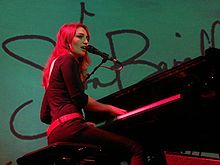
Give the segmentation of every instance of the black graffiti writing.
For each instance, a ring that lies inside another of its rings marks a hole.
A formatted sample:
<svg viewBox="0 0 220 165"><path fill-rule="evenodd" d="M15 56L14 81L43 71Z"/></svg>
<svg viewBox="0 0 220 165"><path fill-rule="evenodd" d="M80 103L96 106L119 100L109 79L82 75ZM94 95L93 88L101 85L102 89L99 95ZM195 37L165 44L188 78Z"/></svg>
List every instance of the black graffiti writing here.
<svg viewBox="0 0 220 165"><path fill-rule="evenodd" d="M40 65L34 62L24 58L23 57L16 54L7 48L7 45L12 42L16 42L18 40L28 40L26 39L33 40L43 40L47 42L49 42L55 46L55 41L49 38L49 37L37 35L24 35L20 36L16 36L11 38L6 39L2 44L2 47L5 52L10 56L18 60L23 63L31 66L37 69L42 70L43 70L43 67Z"/></svg>
<svg viewBox="0 0 220 165"><path fill-rule="evenodd" d="M148 49L150 45L150 42L147 36L143 33L139 31L132 29L123 29L121 30L114 31L110 32L107 32L106 35L108 39L111 52L111 53L114 58L118 58L116 56L113 39L112 39L114 35L120 35L130 33L130 34L134 34L140 36L144 39L145 43L144 48L131 57L121 62L124 68L125 67L133 64L144 64L157 68L157 65L154 64L148 61L141 60L137 60L137 58L143 55ZM93 87L96 88L99 86L101 87L105 87L111 85L112 85L115 83L117 83L118 87L119 90L123 89L123 85L121 80L120 71L116 70L114 70L116 76L112 81L105 84L101 82L100 82L98 78L91 79L87 82L89 83L93 83ZM114 67L113 65L112 67Z"/></svg>
<svg viewBox="0 0 220 165"><path fill-rule="evenodd" d="M83 2L80 3L81 8L81 12L80 21L82 24L84 21L84 16L86 15L91 17L95 16L95 14L87 11L85 7L85 3Z"/></svg>
<svg viewBox="0 0 220 165"><path fill-rule="evenodd" d="M30 100L28 101L27 101L18 107L13 113L10 119L10 129L11 131L17 138L22 139L26 139L31 140L41 138L47 135L45 134L47 133L43 133L35 135L23 135L17 132L15 128L13 123L14 123L16 115L17 115L17 113L25 107L32 103L33 101L34 100Z"/></svg>
<svg viewBox="0 0 220 165"><path fill-rule="evenodd" d="M220 25L220 21L216 21L212 24L211 31L211 39L209 36L207 32L203 29L201 30L200 35L200 47L201 55L205 56L203 55L205 55L205 38L206 38L209 45L211 47L215 48L215 31L217 27L217 25Z"/></svg>
<svg viewBox="0 0 220 165"><path fill-rule="evenodd" d="M105 33L108 40L112 56L116 58L116 54L112 37L116 35L125 35L129 33L134 34L140 36L144 40L145 44L142 50L121 62L125 69L131 65L143 65L154 68L156 71L151 74L156 74L168 69L167 65L163 60L157 64L151 62L146 60L142 60L138 59L145 54L150 47L150 40L144 33L134 29L120 29L122 30L117 30ZM7 46L10 43L15 42L18 40L42 40L50 43L55 47L55 41L49 37L38 35L23 35L21 36L17 36L10 38L6 39L2 44L3 50L11 57L26 65L33 67L34 69L43 70L43 66L34 62L15 53L10 50ZM41 138L47 134L42 133L35 135L23 135L17 132L13 124L16 118L16 116L20 111L33 102L33 100L29 100L18 106L12 115L10 119L10 130L17 138L22 139L31 140ZM205 49L205 39L207 39L209 44L213 47L215 47L215 31L217 27L220 23L219 21L215 21L212 25L211 35L211 39L206 31L202 28L200 35L200 45L201 55L204 55ZM102 87L104 88L112 85L116 83L119 90L123 89L123 83L121 80L121 75L119 71L115 71L115 78L107 83L102 82L97 78L91 79L87 82L92 84L93 88ZM96 15L87 11L84 2L80 3L81 9L80 22L84 23L85 15L92 17ZM177 61L175 58L173 61L173 66L179 65L183 61ZM181 37L180 32L176 36ZM184 61L190 59L188 56ZM151 75L147 75L146 78ZM108 70L112 71L111 69Z"/></svg>

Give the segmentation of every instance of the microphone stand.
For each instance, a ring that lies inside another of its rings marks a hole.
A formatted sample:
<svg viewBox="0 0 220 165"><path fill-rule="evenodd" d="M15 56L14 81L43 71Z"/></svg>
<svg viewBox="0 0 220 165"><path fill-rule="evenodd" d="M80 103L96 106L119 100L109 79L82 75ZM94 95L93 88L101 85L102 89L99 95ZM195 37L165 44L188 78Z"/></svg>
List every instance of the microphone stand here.
<svg viewBox="0 0 220 165"><path fill-rule="evenodd" d="M86 77L85 82L90 78L92 74L94 74L97 69L104 63L107 61L107 58L103 58L100 64L96 66L90 74Z"/></svg>

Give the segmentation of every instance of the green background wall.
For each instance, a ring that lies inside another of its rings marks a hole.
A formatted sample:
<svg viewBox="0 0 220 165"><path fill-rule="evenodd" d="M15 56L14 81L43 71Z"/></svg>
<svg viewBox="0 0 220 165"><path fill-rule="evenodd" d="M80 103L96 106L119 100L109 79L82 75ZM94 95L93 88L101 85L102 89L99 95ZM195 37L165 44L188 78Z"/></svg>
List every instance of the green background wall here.
<svg viewBox="0 0 220 165"><path fill-rule="evenodd" d="M104 67L98 69L91 78L88 84L87 93L98 99L136 83L149 76L170 68L187 59L196 57L204 54L204 50L210 46L219 47L220 41L220 30L219 26L220 16L220 9L219 0L213 0L209 1L205 0L168 0L164 1L142 0L105 0L86 0L84 1L74 0L0 0L0 73L1 77L0 86L0 165L8 163L16 164L16 159L22 155L33 150L46 146L45 130L48 126L40 122L39 113L43 90L41 86L41 76L43 67L49 55L53 48L56 37L56 33L62 24L72 22L82 22L89 26L91 34L91 39L90 44L115 57L125 65L119 76L113 71ZM90 72L102 60L97 56L91 55L93 63ZM114 64L107 62L105 66L111 67Z"/></svg>

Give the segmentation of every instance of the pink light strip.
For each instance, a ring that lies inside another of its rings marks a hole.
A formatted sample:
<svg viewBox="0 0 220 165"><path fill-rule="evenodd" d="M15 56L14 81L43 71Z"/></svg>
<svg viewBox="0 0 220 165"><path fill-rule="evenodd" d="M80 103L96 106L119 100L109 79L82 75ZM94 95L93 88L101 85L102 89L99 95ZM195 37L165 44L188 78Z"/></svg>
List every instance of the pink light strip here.
<svg viewBox="0 0 220 165"><path fill-rule="evenodd" d="M181 98L182 98L181 95L182 94L177 94L172 96L158 101L147 105L136 109L129 112L123 115L117 116L116 119L121 120L126 118L131 117L138 114L143 112L148 111L153 108L158 107L165 104L169 103L173 101L175 101Z"/></svg>

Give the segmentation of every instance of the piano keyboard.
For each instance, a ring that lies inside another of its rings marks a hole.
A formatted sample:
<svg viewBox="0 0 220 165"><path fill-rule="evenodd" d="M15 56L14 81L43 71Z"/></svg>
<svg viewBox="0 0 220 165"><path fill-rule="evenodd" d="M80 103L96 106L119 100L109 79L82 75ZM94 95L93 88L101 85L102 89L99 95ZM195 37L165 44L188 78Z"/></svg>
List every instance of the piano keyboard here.
<svg viewBox="0 0 220 165"><path fill-rule="evenodd" d="M182 99L182 95L181 94L177 94L166 98L152 103L141 107L134 110L128 112L128 113L121 115L120 115L116 117L112 120L108 121L106 121L96 124L96 127L101 127L111 122L111 123L117 120L125 120L125 119L139 115L140 115L145 112L152 110L159 107L170 103L178 100Z"/></svg>

